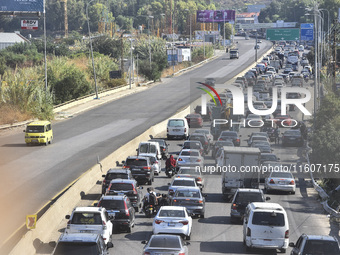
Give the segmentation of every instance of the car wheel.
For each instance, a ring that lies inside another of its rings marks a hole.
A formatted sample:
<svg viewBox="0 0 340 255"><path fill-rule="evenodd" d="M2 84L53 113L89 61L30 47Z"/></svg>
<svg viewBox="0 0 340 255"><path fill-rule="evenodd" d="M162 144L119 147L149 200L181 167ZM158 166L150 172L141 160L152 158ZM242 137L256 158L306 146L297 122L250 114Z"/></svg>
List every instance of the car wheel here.
<svg viewBox="0 0 340 255"><path fill-rule="evenodd" d="M295 191L293 191L290 193L294 195L295 193Z"/></svg>
<svg viewBox="0 0 340 255"><path fill-rule="evenodd" d="M191 238L191 236L189 234L187 237L186 235L186 240L190 240Z"/></svg>
<svg viewBox="0 0 340 255"><path fill-rule="evenodd" d="M134 207L135 211L135 212L139 212L139 207L137 206L138 207Z"/></svg>
<svg viewBox="0 0 340 255"><path fill-rule="evenodd" d="M147 181L148 186L149 185L152 185L152 179L151 179Z"/></svg>
<svg viewBox="0 0 340 255"><path fill-rule="evenodd" d="M48 143L48 138L45 143L45 146L47 146L49 142Z"/></svg>
<svg viewBox="0 0 340 255"><path fill-rule="evenodd" d="M169 135L167 135L167 140L171 140Z"/></svg>
<svg viewBox="0 0 340 255"><path fill-rule="evenodd" d="M206 217L204 216L206 215L202 214L201 213L200 218L204 219Z"/></svg>
<svg viewBox="0 0 340 255"><path fill-rule="evenodd" d="M281 254L282 253L286 253L286 249L285 248L281 248L283 249L280 249Z"/></svg>
<svg viewBox="0 0 340 255"><path fill-rule="evenodd" d="M50 139L49 144L52 144L53 138L51 138L51 141Z"/></svg>

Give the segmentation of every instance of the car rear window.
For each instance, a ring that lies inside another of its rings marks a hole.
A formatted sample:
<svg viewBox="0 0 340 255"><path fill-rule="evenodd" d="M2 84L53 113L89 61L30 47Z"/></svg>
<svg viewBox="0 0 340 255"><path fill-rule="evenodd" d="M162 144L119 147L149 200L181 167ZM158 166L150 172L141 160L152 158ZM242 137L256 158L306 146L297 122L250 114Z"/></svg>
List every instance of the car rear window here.
<svg viewBox="0 0 340 255"><path fill-rule="evenodd" d="M127 159L126 164L128 166L147 166L147 160L143 159Z"/></svg>
<svg viewBox="0 0 340 255"><path fill-rule="evenodd" d="M285 221L284 216L282 213L270 212L255 212L253 216L252 223L252 224L256 225L275 226L283 226L285 225Z"/></svg>
<svg viewBox="0 0 340 255"><path fill-rule="evenodd" d="M200 198L200 193L197 191L181 190L180 190L176 192L174 197L180 197L195 198Z"/></svg>
<svg viewBox="0 0 340 255"><path fill-rule="evenodd" d="M85 255L100 254L97 243L93 242L59 242L54 253L52 254L57 255Z"/></svg>
<svg viewBox="0 0 340 255"><path fill-rule="evenodd" d="M98 205L99 206L106 208L108 210L117 210L126 208L124 206L124 201L122 200L110 200L104 199L100 201Z"/></svg>
<svg viewBox="0 0 340 255"><path fill-rule="evenodd" d="M184 148L188 148L188 149L192 148L194 149L199 148L200 150L201 146L200 142L185 142L183 146Z"/></svg>
<svg viewBox="0 0 340 255"><path fill-rule="evenodd" d="M28 133L43 133L44 131L44 126L27 126L26 131Z"/></svg>
<svg viewBox="0 0 340 255"><path fill-rule="evenodd" d="M173 184L171 185L174 186L195 186L195 182L190 180L174 180Z"/></svg>
<svg viewBox="0 0 340 255"><path fill-rule="evenodd" d="M161 210L159 214L159 217L185 217L185 214L183 210Z"/></svg>
<svg viewBox="0 0 340 255"><path fill-rule="evenodd" d="M128 174L124 173L109 173L107 174L105 179L107 180L118 179L128 179Z"/></svg>
<svg viewBox="0 0 340 255"><path fill-rule="evenodd" d="M182 151L180 154L180 156L199 156L199 153L196 151Z"/></svg>
<svg viewBox="0 0 340 255"><path fill-rule="evenodd" d="M170 120L168 124L170 127L183 127L184 125L184 121L182 120Z"/></svg>
<svg viewBox="0 0 340 255"><path fill-rule="evenodd" d="M100 213L86 212L75 212L73 215L71 222L71 224L75 224L92 225L102 225L102 221Z"/></svg>
<svg viewBox="0 0 340 255"><path fill-rule="evenodd" d="M181 245L179 240L178 237L168 237L170 236L164 237L159 237L156 236L150 241L149 246L149 247L156 248L181 248Z"/></svg>
<svg viewBox="0 0 340 255"><path fill-rule="evenodd" d="M110 190L133 190L133 185L130 183L112 183L110 187Z"/></svg>
<svg viewBox="0 0 340 255"><path fill-rule="evenodd" d="M236 196L235 201L236 203L240 203L257 202L263 202L263 196L258 192L238 192Z"/></svg>
<svg viewBox="0 0 340 255"><path fill-rule="evenodd" d="M293 178L293 175L289 172L272 172L271 175L271 177L280 178Z"/></svg>
<svg viewBox="0 0 340 255"><path fill-rule="evenodd" d="M319 240L307 240L306 243L305 248L303 252L305 252L302 254L339 254L340 251L337 242L333 241Z"/></svg>
<svg viewBox="0 0 340 255"><path fill-rule="evenodd" d="M189 168L187 169L180 169L179 175L180 174L184 174L197 175L201 172L197 171L196 170L196 169Z"/></svg>

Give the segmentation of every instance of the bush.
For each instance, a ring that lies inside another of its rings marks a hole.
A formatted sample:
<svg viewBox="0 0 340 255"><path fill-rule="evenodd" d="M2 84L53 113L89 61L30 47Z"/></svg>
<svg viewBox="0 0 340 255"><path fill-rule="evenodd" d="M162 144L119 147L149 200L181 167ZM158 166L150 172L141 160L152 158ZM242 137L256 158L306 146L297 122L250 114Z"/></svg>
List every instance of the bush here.
<svg viewBox="0 0 340 255"><path fill-rule="evenodd" d="M121 79L111 79L106 83L109 88L120 87L118 86L126 85L126 80L123 78L119 78Z"/></svg>

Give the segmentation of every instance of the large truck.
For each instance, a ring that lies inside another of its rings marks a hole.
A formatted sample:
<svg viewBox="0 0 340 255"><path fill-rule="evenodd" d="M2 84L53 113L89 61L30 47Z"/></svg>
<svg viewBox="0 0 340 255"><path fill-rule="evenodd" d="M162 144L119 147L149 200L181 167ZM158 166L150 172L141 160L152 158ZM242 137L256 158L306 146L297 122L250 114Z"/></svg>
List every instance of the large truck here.
<svg viewBox="0 0 340 255"><path fill-rule="evenodd" d="M235 192L238 188L259 188L260 174L259 168L260 164L260 157L261 153L259 148L239 147L233 147L225 146L223 148L224 152L220 154L219 158L217 158L217 170L222 171L222 193L225 198L233 196Z"/></svg>

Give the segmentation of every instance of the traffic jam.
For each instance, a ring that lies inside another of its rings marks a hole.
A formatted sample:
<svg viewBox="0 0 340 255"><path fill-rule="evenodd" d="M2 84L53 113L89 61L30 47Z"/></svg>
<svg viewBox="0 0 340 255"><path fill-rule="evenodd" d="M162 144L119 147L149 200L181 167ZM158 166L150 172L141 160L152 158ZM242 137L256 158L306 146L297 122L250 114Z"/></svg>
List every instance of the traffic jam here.
<svg viewBox="0 0 340 255"><path fill-rule="evenodd" d="M233 254L275 254L279 253L340 255L339 242L324 229L310 229L306 227L313 218L300 222L299 218L310 216L301 212L306 191L308 175L302 171L304 162L301 152L308 142L308 114L311 110L312 70L306 57L309 50L295 42L280 42L275 43L272 52L261 59L243 75L222 86L217 85L214 78L205 78L199 86L216 92L211 98L196 104L185 118L169 118L162 137L150 136L150 140L141 142L133 155L121 160L103 173L101 182L96 184L93 189L94 200L84 200L65 217L58 239L50 242L54 254L118 254L171 255L222 253ZM234 95L242 95L242 101ZM267 110L268 114L257 114Z"/></svg>

